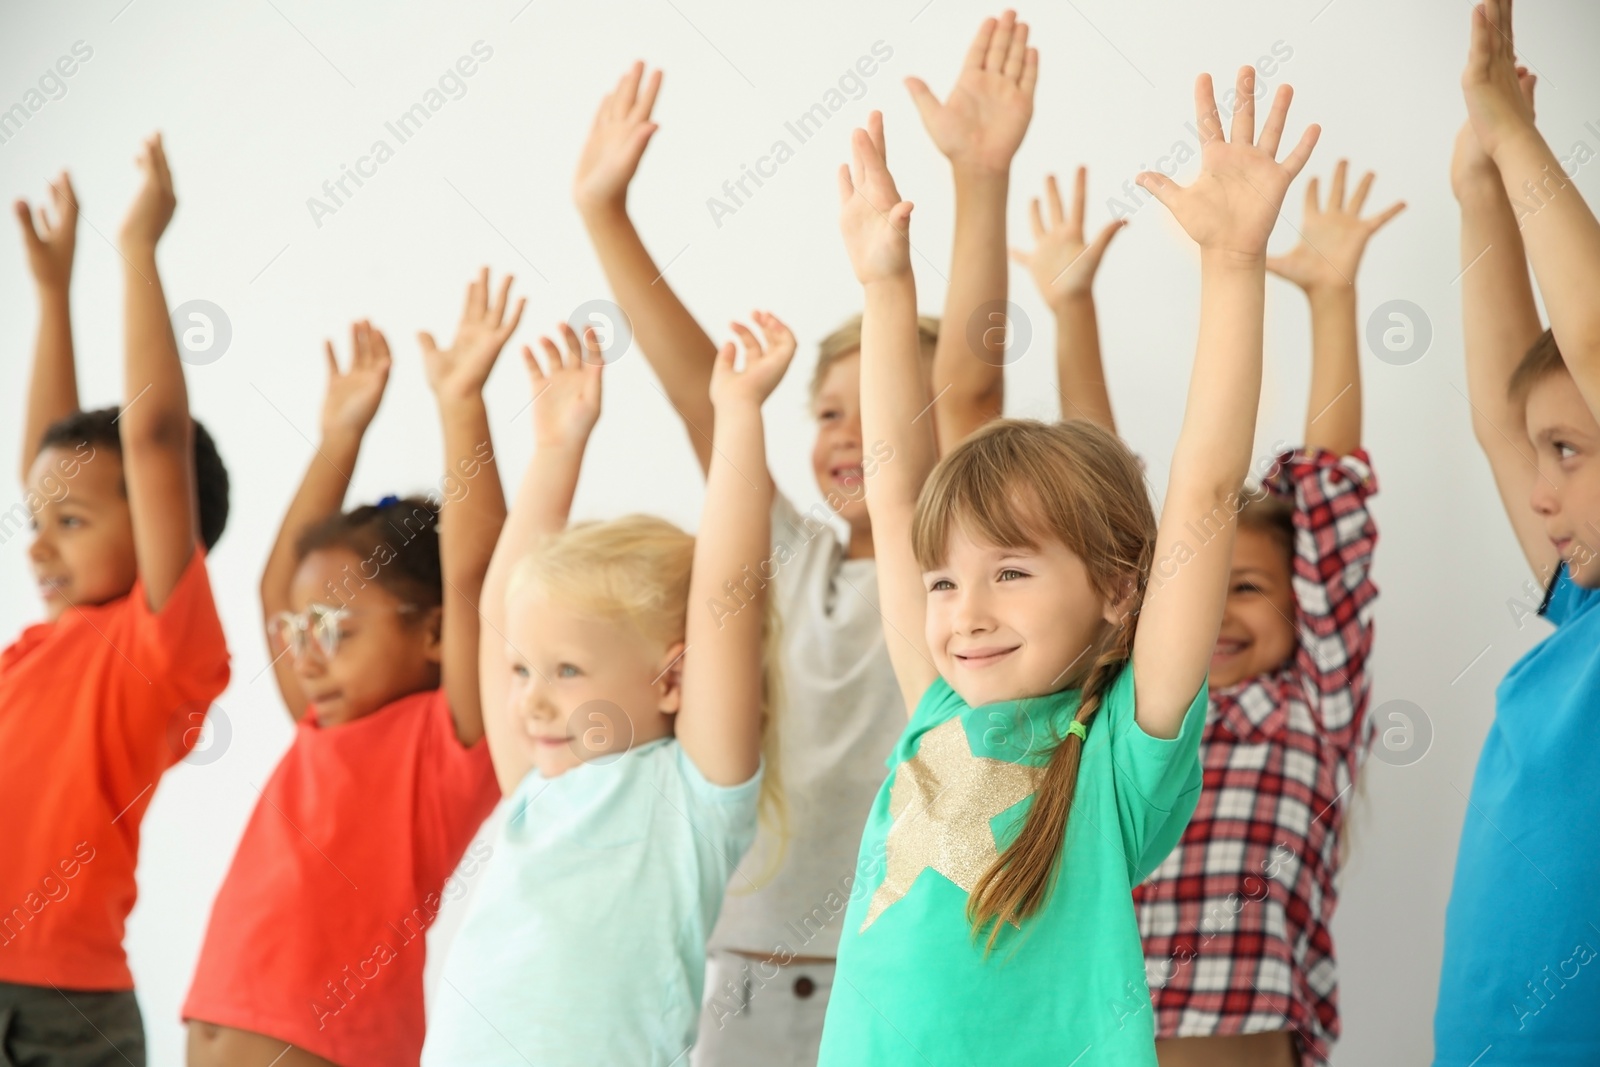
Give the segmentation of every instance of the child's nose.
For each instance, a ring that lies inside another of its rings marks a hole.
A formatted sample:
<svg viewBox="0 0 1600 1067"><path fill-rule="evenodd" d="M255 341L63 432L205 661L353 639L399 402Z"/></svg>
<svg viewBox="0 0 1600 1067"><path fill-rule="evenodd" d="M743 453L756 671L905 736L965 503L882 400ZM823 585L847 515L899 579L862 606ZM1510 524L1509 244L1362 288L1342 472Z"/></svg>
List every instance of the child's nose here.
<svg viewBox="0 0 1600 1067"><path fill-rule="evenodd" d="M1530 505L1537 514L1547 517L1554 515L1559 512L1559 497L1553 484L1540 473L1535 479L1530 495Z"/></svg>

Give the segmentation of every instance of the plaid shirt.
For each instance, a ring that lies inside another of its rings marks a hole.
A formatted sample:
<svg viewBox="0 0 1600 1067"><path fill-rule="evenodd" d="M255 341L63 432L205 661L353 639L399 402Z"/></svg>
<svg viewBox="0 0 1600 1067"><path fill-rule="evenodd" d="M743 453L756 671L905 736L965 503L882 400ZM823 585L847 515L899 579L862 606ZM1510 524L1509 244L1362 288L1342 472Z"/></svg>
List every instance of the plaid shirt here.
<svg viewBox="0 0 1600 1067"><path fill-rule="evenodd" d="M1329 925L1337 900L1339 833L1350 790L1370 743L1368 660L1376 588L1368 575L1377 532L1364 502L1377 488L1364 450L1340 458L1326 451L1284 453L1264 487L1294 503L1293 587L1297 603L1298 650L1279 669L1212 693L1202 751L1205 786L1180 844L1135 892L1158 1037L1217 1035L1291 1029L1298 1031L1303 1067L1323 1067L1340 1030L1336 960Z"/></svg>

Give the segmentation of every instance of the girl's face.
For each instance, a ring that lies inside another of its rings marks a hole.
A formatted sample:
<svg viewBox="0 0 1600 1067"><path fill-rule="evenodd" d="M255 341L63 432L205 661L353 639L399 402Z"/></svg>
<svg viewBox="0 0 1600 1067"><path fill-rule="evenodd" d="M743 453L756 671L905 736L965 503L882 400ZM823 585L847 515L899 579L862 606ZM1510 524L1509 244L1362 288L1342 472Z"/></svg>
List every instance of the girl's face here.
<svg viewBox="0 0 1600 1067"><path fill-rule="evenodd" d="M130 593L137 576L131 515L123 483L123 469L120 455L108 447L91 450L89 460L65 448L53 447L40 451L30 471L27 489L40 506L30 519L34 534L28 552L48 620L54 621L72 606L102 604Z"/></svg>
<svg viewBox="0 0 1600 1067"><path fill-rule="evenodd" d="M303 620L336 609L336 648L330 656L313 634L307 634L300 651L288 650L278 636L270 638L271 653L293 656L296 675L320 725L335 726L366 716L407 695L440 686L440 609L409 605L374 580L362 581L363 565L369 573L373 564L347 548L313 550L300 562L290 588L291 610Z"/></svg>
<svg viewBox="0 0 1600 1067"><path fill-rule="evenodd" d="M679 710L682 641L667 645L651 641L625 623L583 615L550 598L532 582L515 592L507 606L506 661L512 674L506 704L514 717L513 736L526 746L525 755L544 778L553 778L586 762L609 763L630 747L673 734L673 715Z"/></svg>
<svg viewBox="0 0 1600 1067"><path fill-rule="evenodd" d="M1547 535L1577 585L1589 589L1600 588L1600 561L1595 557L1600 548L1600 428L1569 373L1550 373L1531 386L1526 402L1526 427L1536 455L1538 473L1530 497L1530 505L1543 521Z"/></svg>
<svg viewBox="0 0 1600 1067"><path fill-rule="evenodd" d="M1117 621L1116 607L1092 588L1084 561L1059 541L1046 540L1035 548L1005 548L973 537L959 522L951 528L944 565L923 574L927 594L926 641L939 673L971 707L1048 694L1065 688L1091 665L1094 647L1109 625Z"/></svg>
<svg viewBox="0 0 1600 1067"><path fill-rule="evenodd" d="M868 527L863 478L863 447L860 414L860 360L858 352L836 359L825 376L812 407L817 429L812 458L814 477L830 507L854 529Z"/></svg>
<svg viewBox="0 0 1600 1067"><path fill-rule="evenodd" d="M1275 670L1293 654L1296 643L1296 604L1292 589L1289 559L1281 542L1268 532L1241 524L1237 529L1227 599L1209 671L1209 687L1212 691L1228 688L1240 682Z"/></svg>

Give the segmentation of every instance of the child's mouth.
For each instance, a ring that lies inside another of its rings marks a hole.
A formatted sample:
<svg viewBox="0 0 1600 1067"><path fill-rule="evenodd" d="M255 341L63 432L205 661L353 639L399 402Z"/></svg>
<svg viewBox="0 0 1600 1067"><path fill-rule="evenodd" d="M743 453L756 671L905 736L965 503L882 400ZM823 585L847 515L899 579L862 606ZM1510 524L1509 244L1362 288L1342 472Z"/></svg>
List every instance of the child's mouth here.
<svg viewBox="0 0 1600 1067"><path fill-rule="evenodd" d="M1016 650L1016 646L976 649L954 654L956 659L964 666L972 668L980 668L987 667L999 662Z"/></svg>

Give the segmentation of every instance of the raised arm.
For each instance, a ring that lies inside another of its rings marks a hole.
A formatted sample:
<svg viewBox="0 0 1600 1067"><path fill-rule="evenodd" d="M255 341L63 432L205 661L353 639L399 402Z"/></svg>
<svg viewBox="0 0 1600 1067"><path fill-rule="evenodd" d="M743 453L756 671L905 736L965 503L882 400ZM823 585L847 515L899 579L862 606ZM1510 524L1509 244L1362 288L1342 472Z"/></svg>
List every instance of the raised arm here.
<svg viewBox="0 0 1600 1067"><path fill-rule="evenodd" d="M539 538L565 529L586 445L600 412L603 353L593 330L586 330L582 348L574 331L562 323L566 357L547 337L539 340L547 356L548 372L542 369L531 348L523 346L522 354L530 379L536 450L524 473L494 549L484 582L480 604L485 632L479 644L480 692L483 725L501 792L509 796L533 766L526 747L515 738L516 725L506 700L511 676L507 650L506 593L511 571Z"/></svg>
<svg viewBox="0 0 1600 1067"><path fill-rule="evenodd" d="M1299 286L1309 298L1313 339L1311 384L1304 441L1308 450L1325 449L1341 457L1355 451L1362 442L1362 405L1355 281L1362 255L1369 237L1406 207L1399 201L1371 218L1361 219L1361 211L1374 179L1372 171L1365 174L1346 202L1347 161L1341 159L1335 167L1326 208L1320 207L1318 179L1308 181L1299 243L1285 256L1267 258L1267 269Z"/></svg>
<svg viewBox="0 0 1600 1067"><path fill-rule="evenodd" d="M1116 433L1102 361L1096 310L1092 290L1094 277L1110 241L1127 223L1125 219L1112 221L1100 230L1092 243L1085 243L1083 226L1086 196L1086 168L1077 168L1072 214L1065 214L1055 175L1045 178L1050 224L1045 223L1038 198L1031 202L1031 222L1035 246L1032 253L1014 249L1011 257L1028 270L1054 316L1056 331L1056 361L1062 418L1084 418Z"/></svg>
<svg viewBox="0 0 1600 1067"><path fill-rule="evenodd" d="M940 448L947 451L1003 410L1003 363L1010 330L1005 303L1007 295L1006 212L1010 165L1031 120L1038 65L1038 50L1027 47L1028 28L1009 9L998 19L986 18L972 41L957 82L946 101L941 104L920 78L905 79L929 135L951 163L955 186L955 232L948 291L934 362L935 421Z"/></svg>
<svg viewBox="0 0 1600 1067"><path fill-rule="evenodd" d="M78 202L68 174L64 170L51 185L51 209L40 206L36 229L32 207L20 198L14 205L39 298L39 323L29 384L28 405L24 420L20 476L26 482L45 430L56 421L79 410L70 315L69 291L74 255Z"/></svg>
<svg viewBox="0 0 1600 1067"><path fill-rule="evenodd" d="M925 414L929 401L920 364L915 285L910 266L908 228L913 204L901 199L885 161L881 114L872 112L868 129L852 133L852 164L840 168L841 229L853 269L865 292L861 340L861 417L863 442L883 442L890 457L866 483L866 501L873 528L881 611L890 657L909 716L937 675L925 639L926 592L921 569L912 551L912 528L918 494L938 459L934 435Z"/></svg>
<svg viewBox="0 0 1600 1067"><path fill-rule="evenodd" d="M1276 159L1292 92L1281 85L1258 138L1255 131L1253 67L1239 71L1230 138L1224 139L1209 75L1197 79L1195 98L1202 159L1200 174L1192 185L1183 188L1156 172L1144 172L1137 180L1168 208L1201 250L1201 307L1198 342L1183 423L1173 457L1156 539L1154 563L1135 638L1134 661L1137 722L1152 737L1176 738L1184 713L1205 681L1226 597L1235 531L1236 504L1249 464L1260 392L1266 245L1288 186L1306 162L1320 131L1313 125L1280 165ZM1221 531L1199 545L1190 544L1195 529Z"/></svg>
<svg viewBox="0 0 1600 1067"><path fill-rule="evenodd" d="M124 356L124 401L118 425L137 567L149 608L158 613L183 573L199 539L192 429L185 380L156 263L156 246L175 210L177 200L159 132L146 141L137 159L144 180L119 234L119 248L124 264L125 293Z"/></svg>
<svg viewBox="0 0 1600 1067"><path fill-rule="evenodd" d="M767 590L762 580L751 581L771 552L770 516L774 490L770 479L755 473L767 470L761 406L784 375L795 351L795 340L788 327L768 312L755 314L765 343L741 325L737 330L744 347L743 369L735 368L735 346L729 341L718 352L710 388L716 413L714 457L707 478L706 497L694 551L682 672L682 701L675 725L676 737L703 776L717 785L736 785L749 780L758 767L761 747L762 647ZM730 607L727 589L737 589L738 596Z"/></svg>
<svg viewBox="0 0 1600 1067"><path fill-rule="evenodd" d="M1470 120L1481 144L1495 162L1507 194L1529 199L1520 220L1524 243L1562 356L1592 412L1600 412L1600 302L1594 297L1600 289L1600 223L1564 170L1561 162L1535 127L1532 109L1518 83L1513 41L1511 0L1490 0L1474 9L1469 62L1462 79Z"/></svg>
<svg viewBox="0 0 1600 1067"><path fill-rule="evenodd" d="M574 199L615 298L630 320L633 337L660 380L668 398L681 417L703 473L709 472L714 413L708 394L717 347L676 295L645 247L627 212L626 193L648 143L658 126L649 120L663 76L658 69L642 87L644 64L638 61L623 75L614 91L603 99L580 157L573 188Z"/></svg>
<svg viewBox="0 0 1600 1067"><path fill-rule="evenodd" d="M384 335L364 319L351 326L351 359L348 371L341 371L331 340L324 344L328 377L320 423L320 440L277 533L262 574L259 591L270 656L280 694L292 717L298 722L308 710L308 700L300 684L287 646L277 635L270 622L280 613L291 610L290 590L298 563L295 545L306 530L341 510L363 438L383 396L392 362Z"/></svg>
<svg viewBox="0 0 1600 1067"><path fill-rule="evenodd" d="M1533 292L1521 223L1498 167L1481 142L1471 117L1458 131L1451 166L1451 186L1461 210L1460 244L1464 355L1474 434L1488 461L1510 523L1531 569L1545 581L1559 562L1559 553L1548 539L1542 520L1528 502L1538 475L1533 448L1527 437L1524 404L1512 400L1507 391L1514 371L1543 330ZM1531 123L1536 78L1523 68L1512 69ZM1479 45L1475 42L1468 70L1497 69L1500 65L1477 57ZM1513 194L1520 204L1526 193L1518 186ZM1473 14L1475 34L1481 17Z"/></svg>
<svg viewBox="0 0 1600 1067"><path fill-rule="evenodd" d="M461 321L451 347L441 350L430 333L418 334L426 376L437 400L443 433L447 489L440 511L439 536L443 590L441 679L461 743L471 746L484 735L479 685L480 600L489 563L506 516L506 504L495 457L482 389L505 343L520 321L524 299L506 313L513 276L505 275L492 305L489 300L489 270L485 266L469 288Z"/></svg>

